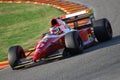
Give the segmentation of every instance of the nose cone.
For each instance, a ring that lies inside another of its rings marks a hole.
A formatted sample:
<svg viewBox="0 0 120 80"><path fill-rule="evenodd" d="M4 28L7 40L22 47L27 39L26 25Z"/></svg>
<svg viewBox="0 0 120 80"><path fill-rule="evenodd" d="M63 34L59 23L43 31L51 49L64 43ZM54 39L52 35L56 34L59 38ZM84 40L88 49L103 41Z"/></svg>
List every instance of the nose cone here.
<svg viewBox="0 0 120 80"><path fill-rule="evenodd" d="M39 59L44 57L45 55L42 53L35 53L33 56L32 60L35 61Z"/></svg>

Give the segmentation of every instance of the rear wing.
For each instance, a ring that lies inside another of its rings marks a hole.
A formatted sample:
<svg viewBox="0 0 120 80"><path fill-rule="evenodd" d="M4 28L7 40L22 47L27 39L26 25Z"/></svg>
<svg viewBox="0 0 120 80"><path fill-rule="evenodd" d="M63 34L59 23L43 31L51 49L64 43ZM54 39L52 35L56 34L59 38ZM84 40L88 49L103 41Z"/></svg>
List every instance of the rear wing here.
<svg viewBox="0 0 120 80"><path fill-rule="evenodd" d="M62 20L72 28L79 27L85 25L86 25L91 22L94 17L93 10L91 9L86 9L88 10L84 10L74 13L63 16L60 17Z"/></svg>

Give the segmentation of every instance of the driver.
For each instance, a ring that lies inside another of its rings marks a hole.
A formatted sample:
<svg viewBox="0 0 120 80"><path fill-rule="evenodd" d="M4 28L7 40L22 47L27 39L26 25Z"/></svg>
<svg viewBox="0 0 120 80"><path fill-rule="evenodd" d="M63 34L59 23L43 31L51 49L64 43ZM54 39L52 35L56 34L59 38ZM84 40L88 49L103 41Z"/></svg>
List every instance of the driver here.
<svg viewBox="0 0 120 80"><path fill-rule="evenodd" d="M65 29L66 30L68 26L66 26L65 22L58 18L53 18L51 21L50 33L53 34L58 34L58 35L63 33L64 31L65 33Z"/></svg>

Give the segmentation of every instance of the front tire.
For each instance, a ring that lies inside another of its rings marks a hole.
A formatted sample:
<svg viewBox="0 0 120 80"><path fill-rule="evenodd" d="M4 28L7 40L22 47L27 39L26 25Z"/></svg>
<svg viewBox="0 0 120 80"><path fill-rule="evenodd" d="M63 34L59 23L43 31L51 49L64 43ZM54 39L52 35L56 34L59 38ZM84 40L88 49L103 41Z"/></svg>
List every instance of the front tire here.
<svg viewBox="0 0 120 80"><path fill-rule="evenodd" d="M65 42L66 48L64 51L64 55L66 56L66 55L70 56L68 55L75 55L81 53L82 53L83 49L83 43L81 38L78 32L76 31L72 31L74 32L71 32L67 34L66 34L65 38Z"/></svg>
<svg viewBox="0 0 120 80"><path fill-rule="evenodd" d="M8 53L8 60L10 65L13 70L14 70L14 67L18 65L18 61L22 58L25 58L25 54L23 48L20 46L13 46L9 48Z"/></svg>

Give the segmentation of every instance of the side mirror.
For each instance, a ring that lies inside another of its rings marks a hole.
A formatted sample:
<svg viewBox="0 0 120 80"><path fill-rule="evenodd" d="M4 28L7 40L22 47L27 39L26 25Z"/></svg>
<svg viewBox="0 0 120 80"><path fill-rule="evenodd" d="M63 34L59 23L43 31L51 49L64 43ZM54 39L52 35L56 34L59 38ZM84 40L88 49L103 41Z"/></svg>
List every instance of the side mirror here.
<svg viewBox="0 0 120 80"><path fill-rule="evenodd" d="M41 39L45 37L47 33L48 34L51 32L47 32L43 34L40 36Z"/></svg>
<svg viewBox="0 0 120 80"><path fill-rule="evenodd" d="M42 34L40 37L41 39L45 37L46 34Z"/></svg>

